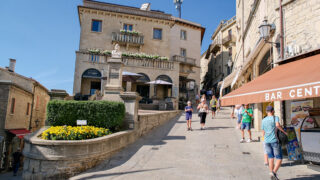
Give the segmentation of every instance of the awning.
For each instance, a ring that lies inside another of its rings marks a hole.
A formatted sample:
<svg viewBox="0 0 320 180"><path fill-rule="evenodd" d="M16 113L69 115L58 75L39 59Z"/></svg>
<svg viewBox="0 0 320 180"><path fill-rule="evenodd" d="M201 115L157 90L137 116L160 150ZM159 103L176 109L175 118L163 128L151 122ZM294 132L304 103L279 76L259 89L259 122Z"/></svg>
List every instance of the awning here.
<svg viewBox="0 0 320 180"><path fill-rule="evenodd" d="M174 85L171 83L166 81L160 80L154 80L156 81L152 81L145 84L149 84L162 85Z"/></svg>
<svg viewBox="0 0 320 180"><path fill-rule="evenodd" d="M304 59L293 62L276 67L273 69L262 75L250 82L235 90L221 98L221 102L222 106L226 106L238 104L245 104L267 102L287 100L299 99L315 97L320 97L320 55L316 55Z"/></svg>
<svg viewBox="0 0 320 180"><path fill-rule="evenodd" d="M29 130L23 129L12 129L14 130L9 130L10 133L15 134L18 138L22 139L25 135L31 133Z"/></svg>
<svg viewBox="0 0 320 180"><path fill-rule="evenodd" d="M232 83L238 71L233 71L233 72L223 79L223 80L222 82L221 80L218 84L218 86L220 86L221 88L222 83L224 80L224 84L222 88L222 89L227 88L225 87L231 86Z"/></svg>

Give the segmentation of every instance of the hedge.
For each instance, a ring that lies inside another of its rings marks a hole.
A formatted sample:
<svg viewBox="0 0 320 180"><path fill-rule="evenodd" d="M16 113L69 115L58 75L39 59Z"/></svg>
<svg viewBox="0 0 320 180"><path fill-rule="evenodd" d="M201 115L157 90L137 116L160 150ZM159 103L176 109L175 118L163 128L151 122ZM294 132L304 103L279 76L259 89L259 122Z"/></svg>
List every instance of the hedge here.
<svg viewBox="0 0 320 180"><path fill-rule="evenodd" d="M125 108L124 103L117 102L101 101L73 101L53 100L48 103L47 110L47 120L51 126L61 126L65 125L70 126L76 126L76 120L87 120L87 125L90 126L101 127L109 129L113 132L120 129L125 115Z"/></svg>

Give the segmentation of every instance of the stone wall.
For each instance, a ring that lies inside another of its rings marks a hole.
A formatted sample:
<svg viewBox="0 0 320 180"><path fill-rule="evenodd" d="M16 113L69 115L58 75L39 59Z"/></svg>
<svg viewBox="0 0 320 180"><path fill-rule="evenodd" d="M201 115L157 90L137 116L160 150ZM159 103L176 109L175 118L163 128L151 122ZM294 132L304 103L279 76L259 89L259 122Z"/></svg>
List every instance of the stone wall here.
<svg viewBox="0 0 320 180"><path fill-rule="evenodd" d="M138 120L135 125L135 129L120 132L100 138L80 141L55 141L43 140L38 137L45 128L38 131L25 137L25 147L23 151L25 158L23 170L23 179L27 180L48 179L66 179L95 166L123 148L137 140L141 136L147 133L152 129L179 115L180 111L171 111L169 112L158 112L155 114L147 114L139 115Z"/></svg>

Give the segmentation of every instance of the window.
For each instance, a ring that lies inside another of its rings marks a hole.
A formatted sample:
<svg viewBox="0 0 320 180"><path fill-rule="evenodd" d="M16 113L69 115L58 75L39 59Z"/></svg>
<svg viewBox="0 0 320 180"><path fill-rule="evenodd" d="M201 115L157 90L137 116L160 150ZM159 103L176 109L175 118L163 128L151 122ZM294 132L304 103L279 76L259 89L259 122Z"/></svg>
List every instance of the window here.
<svg viewBox="0 0 320 180"><path fill-rule="evenodd" d="M92 63L97 62L99 62L99 57L101 56L97 55L90 55L90 59Z"/></svg>
<svg viewBox="0 0 320 180"><path fill-rule="evenodd" d="M185 57L187 56L186 51L186 49L182 48L180 50L180 56Z"/></svg>
<svg viewBox="0 0 320 180"><path fill-rule="evenodd" d="M186 40L187 38L187 32L185 30L181 30L180 35L180 39L182 40Z"/></svg>
<svg viewBox="0 0 320 180"><path fill-rule="evenodd" d="M102 28L102 21L100 20L92 20L92 26L91 30L94 32L101 32Z"/></svg>
<svg viewBox="0 0 320 180"><path fill-rule="evenodd" d="M15 98L12 98L11 104L11 108L10 113L13 114L14 114L15 110Z"/></svg>
<svg viewBox="0 0 320 180"><path fill-rule="evenodd" d="M128 24L124 24L123 26L123 30L128 31L132 31L133 29L133 25Z"/></svg>
<svg viewBox="0 0 320 180"><path fill-rule="evenodd" d="M27 103L27 106L26 115L29 115L30 107L30 103Z"/></svg>
<svg viewBox="0 0 320 180"><path fill-rule="evenodd" d="M161 40L162 38L162 29L160 29L154 28L153 31L153 39L156 39Z"/></svg>
<svg viewBox="0 0 320 180"><path fill-rule="evenodd" d="M229 55L231 58L232 54L232 47L230 47L229 50Z"/></svg>

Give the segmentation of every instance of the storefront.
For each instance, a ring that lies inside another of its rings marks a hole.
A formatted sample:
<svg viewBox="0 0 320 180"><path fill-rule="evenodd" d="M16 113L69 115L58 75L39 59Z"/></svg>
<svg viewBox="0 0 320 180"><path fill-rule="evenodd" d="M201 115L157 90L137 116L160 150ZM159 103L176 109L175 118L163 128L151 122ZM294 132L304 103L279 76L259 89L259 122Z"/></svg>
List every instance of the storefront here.
<svg viewBox="0 0 320 180"><path fill-rule="evenodd" d="M227 106L239 104L261 104L263 109L268 105L273 103L278 106L279 115L281 116L284 124L296 134L297 140L294 145L298 145L302 146L303 154L302 155L306 158L305 154L318 158L319 163L320 161L320 133L320 123L319 116L309 117L309 110L315 111L320 108L320 54L278 66L260 76L239 88L221 98L221 102L222 106ZM294 137L289 135L289 140ZM308 146L305 150L304 146ZM305 136L304 134L309 134Z"/></svg>

